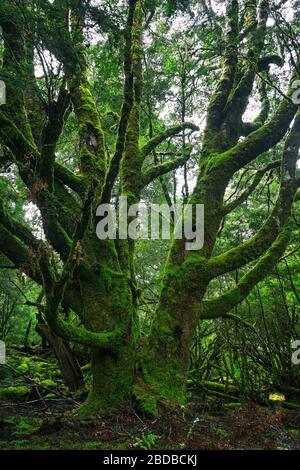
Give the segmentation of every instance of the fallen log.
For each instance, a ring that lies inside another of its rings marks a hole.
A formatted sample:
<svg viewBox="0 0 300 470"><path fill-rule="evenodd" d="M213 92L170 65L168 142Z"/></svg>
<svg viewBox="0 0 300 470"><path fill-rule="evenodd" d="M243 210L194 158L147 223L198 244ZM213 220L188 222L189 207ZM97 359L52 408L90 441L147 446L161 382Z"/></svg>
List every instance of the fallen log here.
<svg viewBox="0 0 300 470"><path fill-rule="evenodd" d="M291 402L286 401L282 401L281 403L280 401L280 406L281 406L287 409L300 412L300 404L298 404Z"/></svg>

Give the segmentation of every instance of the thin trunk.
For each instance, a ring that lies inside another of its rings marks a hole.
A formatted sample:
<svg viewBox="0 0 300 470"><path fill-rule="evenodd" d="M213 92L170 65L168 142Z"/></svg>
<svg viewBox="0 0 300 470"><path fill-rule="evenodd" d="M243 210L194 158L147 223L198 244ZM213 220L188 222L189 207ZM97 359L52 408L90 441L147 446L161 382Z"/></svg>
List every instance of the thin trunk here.
<svg viewBox="0 0 300 470"><path fill-rule="evenodd" d="M40 323L36 326L36 330L41 336L45 338L53 351L58 361L64 380L70 391L74 392L84 385L83 375L75 355L66 341L61 338L53 333L46 324Z"/></svg>

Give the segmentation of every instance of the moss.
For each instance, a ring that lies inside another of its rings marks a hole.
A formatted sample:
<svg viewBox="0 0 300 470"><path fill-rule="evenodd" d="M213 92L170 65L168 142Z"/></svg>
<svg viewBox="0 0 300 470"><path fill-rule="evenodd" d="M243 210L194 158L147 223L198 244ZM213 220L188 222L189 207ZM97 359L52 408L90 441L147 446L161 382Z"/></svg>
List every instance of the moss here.
<svg viewBox="0 0 300 470"><path fill-rule="evenodd" d="M240 402L231 402L233 403L224 404L224 408L231 410L235 410L241 408L241 406L242 406Z"/></svg>
<svg viewBox="0 0 300 470"><path fill-rule="evenodd" d="M142 410L147 414L154 417L158 416L157 402L157 398L155 397L153 392L150 387L146 385L142 382L139 382L133 386L133 394L136 399L138 402Z"/></svg>
<svg viewBox="0 0 300 470"><path fill-rule="evenodd" d="M10 400L11 401L17 401L15 402L21 401L27 396L31 393L31 388L26 386L16 386L14 387L9 387L1 388L0 391L0 400L6 401Z"/></svg>
<svg viewBox="0 0 300 470"><path fill-rule="evenodd" d="M201 254L194 252L189 252L187 256L183 263L182 267L184 271L189 271L194 269L199 270L199 267L202 268L207 265L207 261Z"/></svg>
<svg viewBox="0 0 300 470"><path fill-rule="evenodd" d="M27 362L22 362L18 367L17 365L17 370L22 373L26 373L29 372L30 368Z"/></svg>
<svg viewBox="0 0 300 470"><path fill-rule="evenodd" d="M127 129L125 146L125 150L122 162L122 195L125 194L129 197L128 204L132 204L138 201L140 193L142 180L141 177L142 160L139 147L139 131L140 127L139 123L140 115L139 105L135 104L132 109L130 115Z"/></svg>
<svg viewBox="0 0 300 470"><path fill-rule="evenodd" d="M49 379L44 379L46 380L41 381L41 385L42 385L48 388L57 388L57 385L53 380Z"/></svg>
<svg viewBox="0 0 300 470"><path fill-rule="evenodd" d="M40 418L28 418L18 417L18 421L16 424L15 431L12 432L12 435L19 436L29 436L35 433L39 430L42 425L42 419Z"/></svg>
<svg viewBox="0 0 300 470"><path fill-rule="evenodd" d="M79 126L80 146L80 169L82 173L90 178L97 178L102 186L104 183L107 167L107 159L105 147L105 139L101 124L100 118L95 101L92 95L90 85L87 76L87 69L85 53L82 51L81 59L82 67L78 69L74 75L76 78L69 82L72 101L78 122Z"/></svg>

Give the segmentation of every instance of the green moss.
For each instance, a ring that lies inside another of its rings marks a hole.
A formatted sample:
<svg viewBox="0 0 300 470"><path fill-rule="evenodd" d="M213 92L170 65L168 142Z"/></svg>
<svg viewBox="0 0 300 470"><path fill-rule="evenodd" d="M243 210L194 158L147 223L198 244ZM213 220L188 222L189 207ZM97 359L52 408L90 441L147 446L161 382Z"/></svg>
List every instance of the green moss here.
<svg viewBox="0 0 300 470"><path fill-rule="evenodd" d="M53 380L49 379L44 379L46 380L41 381L41 385L44 385L45 387L52 388L57 388L57 385Z"/></svg>
<svg viewBox="0 0 300 470"><path fill-rule="evenodd" d="M75 80L70 82L70 86L71 96L79 126L80 146L80 167L82 173L92 178L97 178L101 184L104 184L107 166L107 159L105 147L105 139L103 131L101 127L101 123L96 104L91 92L90 85L87 77L86 66L86 59L83 52L82 62L83 60L84 68L79 70Z"/></svg>
<svg viewBox="0 0 300 470"><path fill-rule="evenodd" d="M234 402L232 403L224 404L224 408L232 410L235 410L241 408L241 406L242 406L240 402Z"/></svg>
<svg viewBox="0 0 300 470"><path fill-rule="evenodd" d="M157 401L157 400L150 387L145 385L145 384L141 382L136 384L133 387L133 394L137 401L138 401L141 408L145 413L149 415L154 417L158 416Z"/></svg>
<svg viewBox="0 0 300 470"><path fill-rule="evenodd" d="M206 266L207 262L207 261L201 254L194 252L189 252L182 266L183 270L188 271L196 269L198 273L199 272L199 268L204 269L202 268Z"/></svg>
<svg viewBox="0 0 300 470"><path fill-rule="evenodd" d="M140 193L142 180L141 176L142 160L139 147L139 136L140 126L139 122L140 116L139 104L135 104L132 109L130 115L126 135L125 150L122 162L122 195L125 194L128 196L133 195L133 197L128 200L128 204L132 204L138 201Z"/></svg>
<svg viewBox="0 0 300 470"><path fill-rule="evenodd" d="M16 386L14 387L9 387L1 388L0 391L0 400L7 401L17 401L15 402L21 401L27 396L31 393L31 388L26 386Z"/></svg>
<svg viewBox="0 0 300 470"><path fill-rule="evenodd" d="M29 372L30 368L28 364L26 362L22 362L18 367L17 365L17 370L22 373L26 373Z"/></svg>

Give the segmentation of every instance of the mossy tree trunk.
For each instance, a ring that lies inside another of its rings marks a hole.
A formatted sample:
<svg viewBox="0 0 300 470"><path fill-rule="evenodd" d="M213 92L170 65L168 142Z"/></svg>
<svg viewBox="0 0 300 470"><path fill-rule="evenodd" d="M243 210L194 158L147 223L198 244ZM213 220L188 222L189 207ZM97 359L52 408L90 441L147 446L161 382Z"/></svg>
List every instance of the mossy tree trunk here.
<svg viewBox="0 0 300 470"><path fill-rule="evenodd" d="M71 349L67 342L60 337L54 334L45 323L37 323L36 330L42 338L44 340L46 340L56 357L60 367L64 381L70 391L74 392L84 386L84 380L82 372L80 366L74 353Z"/></svg>

